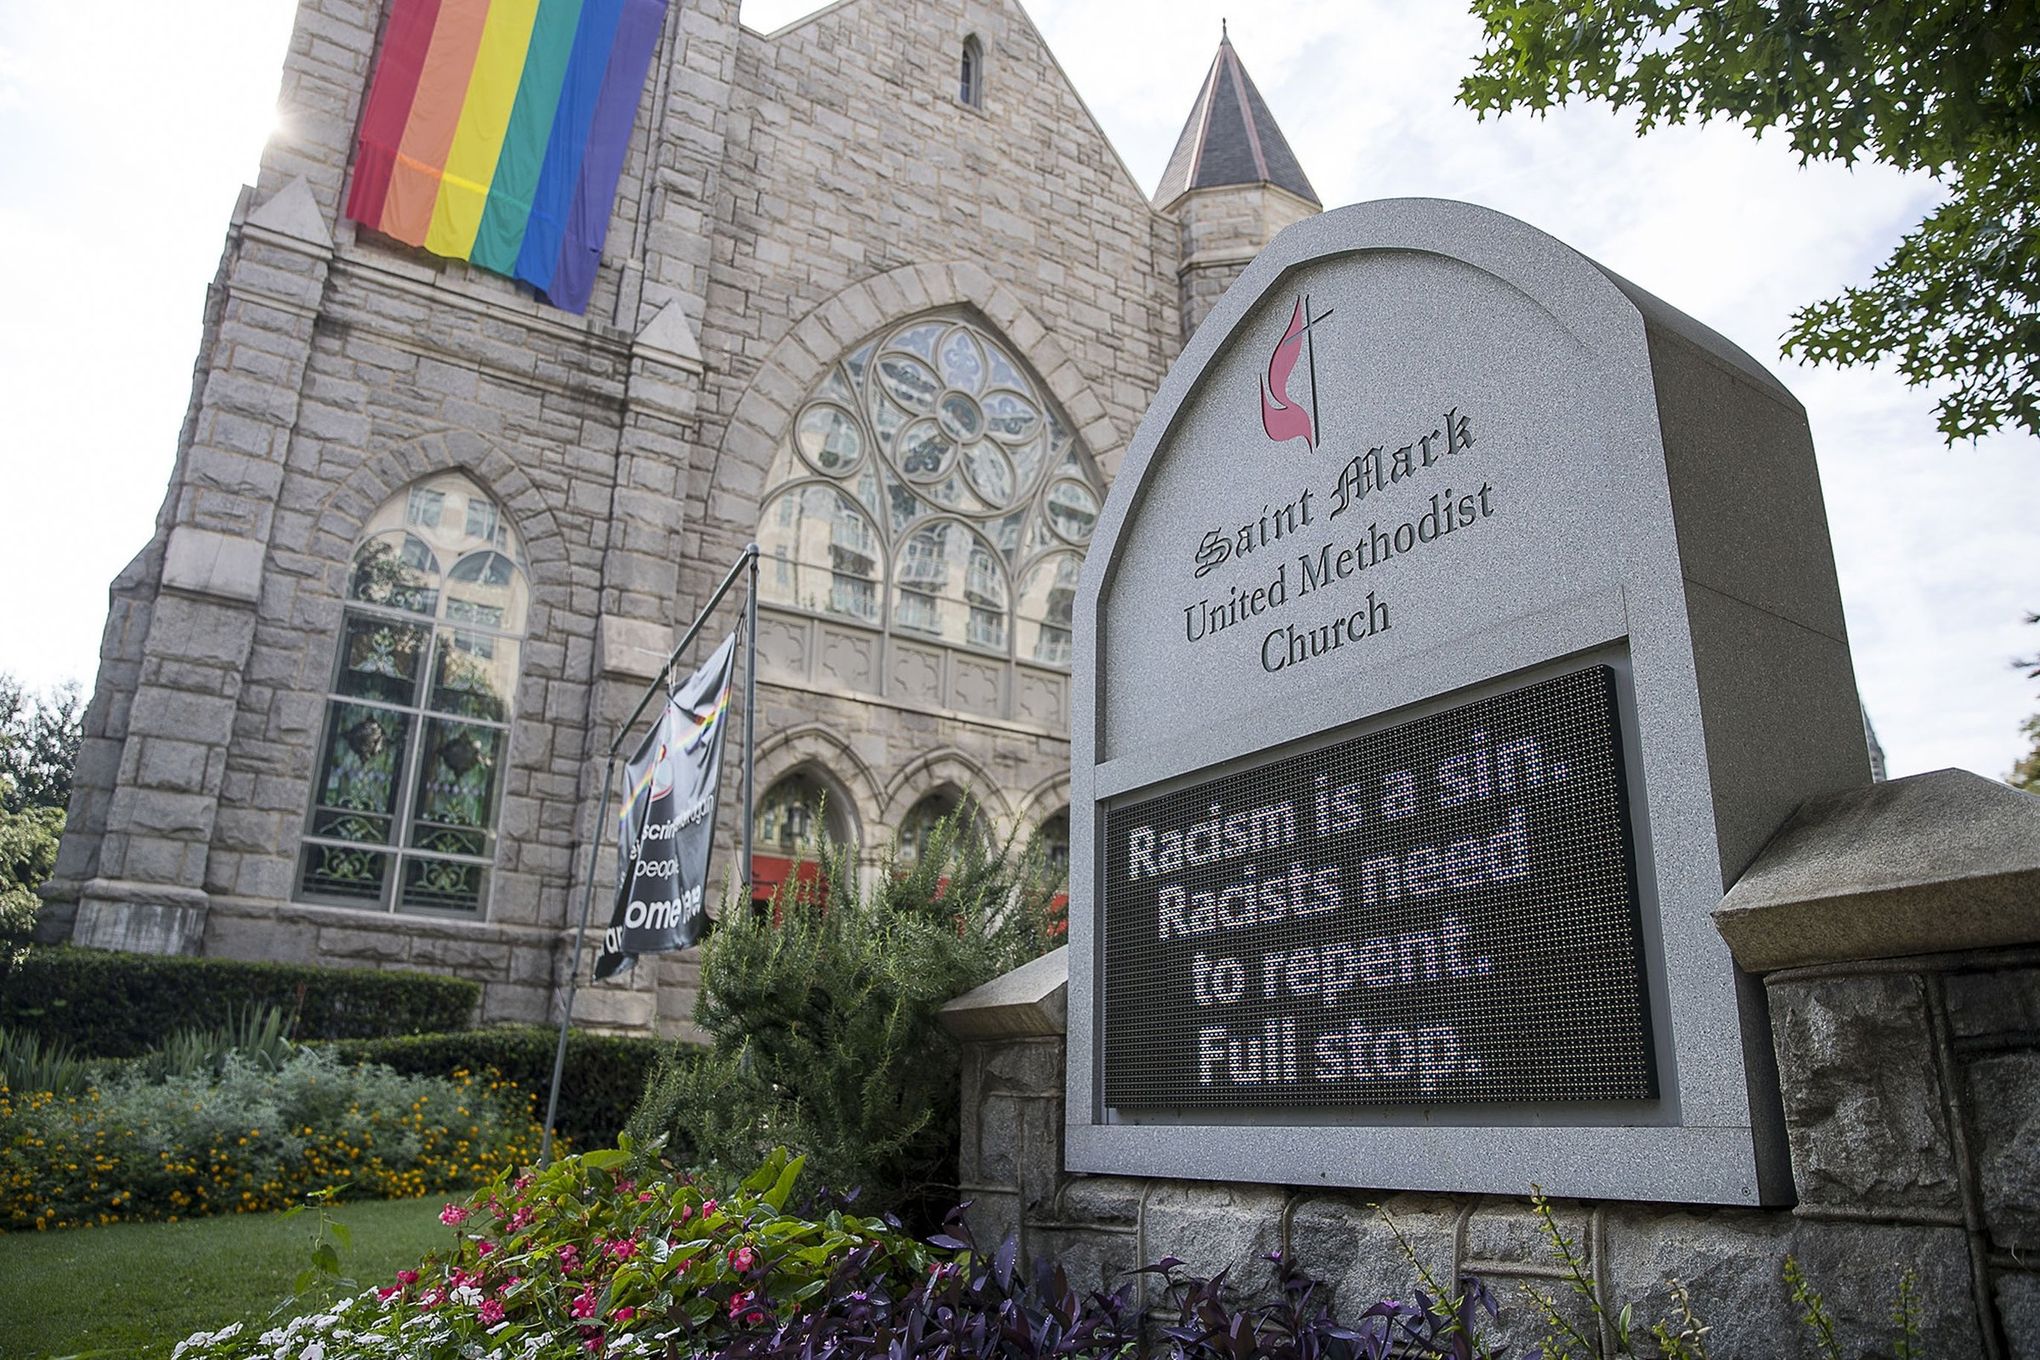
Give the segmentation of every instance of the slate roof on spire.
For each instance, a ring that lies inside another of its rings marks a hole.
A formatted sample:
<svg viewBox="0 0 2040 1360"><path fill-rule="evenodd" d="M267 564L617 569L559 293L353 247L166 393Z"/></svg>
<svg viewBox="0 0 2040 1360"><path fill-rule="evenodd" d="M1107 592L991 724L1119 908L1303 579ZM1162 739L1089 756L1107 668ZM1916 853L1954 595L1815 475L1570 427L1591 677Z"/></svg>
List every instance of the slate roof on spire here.
<svg viewBox="0 0 2040 1360"><path fill-rule="evenodd" d="M1251 78L1247 75L1228 37L1224 37L1155 194L1154 202L1163 208L1189 190L1231 185L1272 184L1321 208L1322 204Z"/></svg>

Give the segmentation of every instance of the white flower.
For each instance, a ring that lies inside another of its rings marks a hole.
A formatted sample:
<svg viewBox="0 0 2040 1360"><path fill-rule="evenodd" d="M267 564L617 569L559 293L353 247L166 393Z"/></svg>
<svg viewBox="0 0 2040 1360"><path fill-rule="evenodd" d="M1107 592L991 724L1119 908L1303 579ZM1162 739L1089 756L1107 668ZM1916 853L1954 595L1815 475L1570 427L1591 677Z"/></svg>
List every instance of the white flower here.
<svg viewBox="0 0 2040 1360"><path fill-rule="evenodd" d="M300 1354L299 1360L324 1360L325 1350L324 1344L316 1340L307 1344Z"/></svg>
<svg viewBox="0 0 2040 1360"><path fill-rule="evenodd" d="M203 1331L195 1333L178 1344L173 1351L171 1360L178 1360L186 1351L213 1346L231 1339L241 1332L243 1324L236 1322L216 1332L208 1333Z"/></svg>

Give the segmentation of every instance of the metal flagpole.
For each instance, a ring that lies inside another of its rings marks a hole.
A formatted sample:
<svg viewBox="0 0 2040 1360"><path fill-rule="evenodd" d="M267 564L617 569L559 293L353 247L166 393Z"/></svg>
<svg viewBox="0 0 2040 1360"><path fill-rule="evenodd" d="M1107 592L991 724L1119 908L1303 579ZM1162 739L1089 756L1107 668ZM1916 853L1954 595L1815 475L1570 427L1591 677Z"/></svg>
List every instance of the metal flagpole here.
<svg viewBox="0 0 2040 1360"><path fill-rule="evenodd" d="M742 784L743 819L741 829L741 840L746 910L750 908L755 895L753 848L755 752L755 727L757 672L757 594L760 547L754 542L748 546L749 572L745 619L746 646L745 745Z"/></svg>
<svg viewBox="0 0 2040 1360"><path fill-rule="evenodd" d="M608 799L612 791L616 757L636 723L746 567L750 568L745 628L752 641L747 676L746 727L746 762L744 775L746 884L750 883L749 859L752 725L750 710L755 693L755 633L758 544L750 543L727 573L640 698L627 719L619 726L607 752L605 775L584 885L583 907L571 959L565 1002L558 1036L538 1165L549 1165L574 999L577 990L579 965L591 916L599 856L607 834Z"/></svg>
<svg viewBox="0 0 2040 1360"><path fill-rule="evenodd" d="M546 1114L538 1163L541 1169L549 1165L573 1005L577 988L579 965L591 916L600 851L605 838L610 795L613 787L616 748L613 744L606 760L605 776L598 808L595 833L592 837L587 873L584 883L583 907L570 960L569 978L557 1041Z"/></svg>

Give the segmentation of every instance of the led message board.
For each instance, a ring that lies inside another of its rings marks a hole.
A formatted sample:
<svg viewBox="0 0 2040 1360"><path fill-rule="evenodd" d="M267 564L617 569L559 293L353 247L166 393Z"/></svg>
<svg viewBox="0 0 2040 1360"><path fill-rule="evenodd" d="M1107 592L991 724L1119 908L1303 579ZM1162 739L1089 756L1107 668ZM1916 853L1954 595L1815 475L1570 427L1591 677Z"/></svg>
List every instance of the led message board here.
<svg viewBox="0 0 2040 1360"><path fill-rule="evenodd" d="M1198 1107L1638 1099L1656 1096L1638 925L1638 902L1611 669L1598 666L1113 808L1104 817L1102 996L1105 1100L1109 1105Z"/></svg>

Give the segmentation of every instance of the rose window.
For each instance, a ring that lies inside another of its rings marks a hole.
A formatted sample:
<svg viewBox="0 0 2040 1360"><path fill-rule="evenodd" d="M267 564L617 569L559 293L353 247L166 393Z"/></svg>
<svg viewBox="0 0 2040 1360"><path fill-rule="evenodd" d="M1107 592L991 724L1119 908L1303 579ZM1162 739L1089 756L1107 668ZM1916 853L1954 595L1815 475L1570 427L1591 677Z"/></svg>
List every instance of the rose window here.
<svg viewBox="0 0 2040 1360"><path fill-rule="evenodd" d="M800 406L772 469L760 533L763 601L968 649L1056 667L1069 664L1071 610L1077 573L1102 501L1088 455L1027 370L999 341L966 320L923 317L862 344L833 365Z"/></svg>

